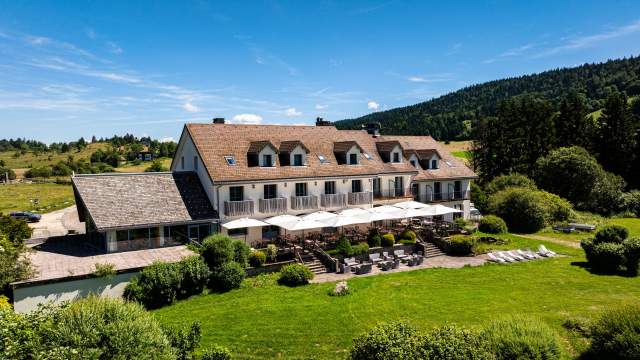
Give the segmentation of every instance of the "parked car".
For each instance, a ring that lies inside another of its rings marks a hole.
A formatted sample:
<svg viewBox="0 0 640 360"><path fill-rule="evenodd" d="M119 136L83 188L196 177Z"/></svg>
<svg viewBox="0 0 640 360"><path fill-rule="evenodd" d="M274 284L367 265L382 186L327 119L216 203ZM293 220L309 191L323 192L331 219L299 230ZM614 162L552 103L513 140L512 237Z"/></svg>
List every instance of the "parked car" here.
<svg viewBox="0 0 640 360"><path fill-rule="evenodd" d="M17 219L22 219L27 221L28 222L38 222L42 219L40 214L31 213L33 212L21 211L23 212L13 212L8 215L11 217Z"/></svg>

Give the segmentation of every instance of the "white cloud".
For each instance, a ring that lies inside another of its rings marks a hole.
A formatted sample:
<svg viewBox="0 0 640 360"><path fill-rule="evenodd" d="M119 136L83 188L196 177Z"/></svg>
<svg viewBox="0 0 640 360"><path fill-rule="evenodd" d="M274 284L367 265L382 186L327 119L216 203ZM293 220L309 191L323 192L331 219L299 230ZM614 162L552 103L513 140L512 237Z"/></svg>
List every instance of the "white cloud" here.
<svg viewBox="0 0 640 360"><path fill-rule="evenodd" d="M243 114L238 114L232 117L232 122L242 124L259 124L261 123L263 119L261 116L254 114L245 113Z"/></svg>
<svg viewBox="0 0 640 360"><path fill-rule="evenodd" d="M535 47L537 45L530 43L523 45L515 48L509 49L498 55L493 58L488 59L483 61L483 63L488 64L494 63L505 58L512 57L517 57L522 55L529 50Z"/></svg>
<svg viewBox="0 0 640 360"><path fill-rule="evenodd" d="M45 37L35 36L28 36L27 40L30 44L35 45L42 45L47 44L51 42L51 39Z"/></svg>
<svg viewBox="0 0 640 360"><path fill-rule="evenodd" d="M176 142L174 138L170 136L166 137L165 137L160 140L160 142Z"/></svg>
<svg viewBox="0 0 640 360"><path fill-rule="evenodd" d="M286 116L290 117L301 116L302 114L302 112L296 110L296 109L292 107L290 108L289 108L284 111L285 115Z"/></svg>
<svg viewBox="0 0 640 360"><path fill-rule="evenodd" d="M378 103L374 101L369 101L367 104L368 109L375 110L379 109L380 106L379 103Z"/></svg>
<svg viewBox="0 0 640 360"><path fill-rule="evenodd" d="M407 80L411 82L425 82L427 81L424 77L418 76L409 76Z"/></svg>
<svg viewBox="0 0 640 360"><path fill-rule="evenodd" d="M199 112L200 110L200 108L193 104L189 102L185 102L182 107L185 111L190 112Z"/></svg>
<svg viewBox="0 0 640 360"><path fill-rule="evenodd" d="M326 105L316 104L315 107L316 110L323 110L329 107L327 106L329 105Z"/></svg>
<svg viewBox="0 0 640 360"><path fill-rule="evenodd" d="M110 52L114 54L121 54L123 51L123 49L116 43L112 41L109 41L106 43L108 47Z"/></svg>
<svg viewBox="0 0 640 360"><path fill-rule="evenodd" d="M85 34L86 34L88 38L92 39L92 40L96 38L96 34L94 30L90 28L86 28L88 29L85 29Z"/></svg>

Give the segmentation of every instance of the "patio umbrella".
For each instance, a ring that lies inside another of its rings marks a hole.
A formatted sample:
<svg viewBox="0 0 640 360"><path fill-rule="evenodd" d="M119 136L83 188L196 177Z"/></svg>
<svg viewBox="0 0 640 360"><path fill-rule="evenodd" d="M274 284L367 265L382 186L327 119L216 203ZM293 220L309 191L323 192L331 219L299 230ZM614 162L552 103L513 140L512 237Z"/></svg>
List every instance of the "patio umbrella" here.
<svg viewBox="0 0 640 360"><path fill-rule="evenodd" d="M403 209L418 209L428 207L429 205L411 200L402 202L398 203L392 205L394 206Z"/></svg>
<svg viewBox="0 0 640 360"><path fill-rule="evenodd" d="M367 209L371 214L370 220L372 221L393 220L402 219L406 218L406 210L398 208L391 206L386 205Z"/></svg>
<svg viewBox="0 0 640 360"><path fill-rule="evenodd" d="M278 225L286 230L293 231L302 231L302 239L304 242L304 230L311 229L316 229L325 227L324 223L313 220L309 220L298 218L298 220L294 222L282 223L284 224Z"/></svg>
<svg viewBox="0 0 640 360"><path fill-rule="evenodd" d="M357 208L349 208L351 209L347 209L340 212L339 215L346 216L350 216L360 218L363 220L366 220L366 222L373 222L372 218L374 214L373 214L369 211L367 209Z"/></svg>
<svg viewBox="0 0 640 360"><path fill-rule="evenodd" d="M279 226L282 224L297 222L300 218L296 216L286 214L284 215L280 215L266 219L265 218L265 222L271 225Z"/></svg>
<svg viewBox="0 0 640 360"><path fill-rule="evenodd" d="M460 210L445 206L440 204L437 204L432 206L429 210L430 214L427 216L435 216L448 214L453 213L461 213L462 211Z"/></svg>
<svg viewBox="0 0 640 360"><path fill-rule="evenodd" d="M342 227L347 225L358 224L369 223L370 221L358 217L345 215L339 215L333 218L320 221L327 227Z"/></svg>
<svg viewBox="0 0 640 360"><path fill-rule="evenodd" d="M248 218L242 218L240 219L233 220L223 224L222 225L223 228L230 229L246 228L253 227L257 227L268 226L269 224L256 219ZM247 235L245 231L245 243Z"/></svg>
<svg viewBox="0 0 640 360"><path fill-rule="evenodd" d="M302 216L303 219L308 220L322 221L323 220L332 218L337 216L337 214L329 212L323 211L317 211L312 213Z"/></svg>

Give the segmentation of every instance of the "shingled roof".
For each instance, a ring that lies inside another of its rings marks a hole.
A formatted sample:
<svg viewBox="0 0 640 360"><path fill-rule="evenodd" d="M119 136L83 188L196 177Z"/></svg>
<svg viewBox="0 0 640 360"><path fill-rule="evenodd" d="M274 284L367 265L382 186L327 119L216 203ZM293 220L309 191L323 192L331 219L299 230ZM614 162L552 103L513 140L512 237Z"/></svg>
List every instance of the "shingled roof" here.
<svg viewBox="0 0 640 360"><path fill-rule="evenodd" d="M417 180L433 180L444 179L467 178L477 178L477 176L468 166L445 149L436 141L431 136L393 136L385 135L376 139L381 142L398 141L405 151L405 156L414 151L420 159L430 158L435 152L442 160L438 169L418 170L418 174L412 179Z"/></svg>
<svg viewBox="0 0 640 360"><path fill-rule="evenodd" d="M73 187L80 214L87 212L99 232L110 229L169 224L183 224L216 219L217 215L210 203L197 174L189 172L170 173L109 174L91 175L77 175L72 178Z"/></svg>
<svg viewBox="0 0 640 360"><path fill-rule="evenodd" d="M263 125L211 124L186 124L184 134L190 135L211 179L217 182L224 182L302 178L348 176L361 176L391 173L417 173L409 163L384 163L377 153L375 139L363 130L338 130L332 126L297 126ZM247 160L247 150L252 142L261 141L267 138L274 147L280 148L283 142L287 145L292 139L298 139L309 151L304 166L278 166L269 168L249 167ZM339 165L334 153L334 143L357 143L361 150L371 155L371 160L362 159L358 165ZM236 166L228 166L224 159L225 154L233 156L236 161ZM317 155L321 155L329 161L322 164Z"/></svg>
<svg viewBox="0 0 640 360"><path fill-rule="evenodd" d="M279 149L280 153L290 153L297 147L299 146L307 153L311 152L309 150L301 141L297 140L293 140L289 141L283 141L280 143L280 147Z"/></svg>
<svg viewBox="0 0 640 360"><path fill-rule="evenodd" d="M390 153L396 146L400 146L401 150L403 148L399 142L394 140L395 141L378 141L376 142L376 146L379 152Z"/></svg>
<svg viewBox="0 0 640 360"><path fill-rule="evenodd" d="M260 141L252 141L249 145L249 149L248 147L247 153L252 154L257 154L261 151L266 147L271 147L278 154L278 150L270 141L266 140L262 140Z"/></svg>

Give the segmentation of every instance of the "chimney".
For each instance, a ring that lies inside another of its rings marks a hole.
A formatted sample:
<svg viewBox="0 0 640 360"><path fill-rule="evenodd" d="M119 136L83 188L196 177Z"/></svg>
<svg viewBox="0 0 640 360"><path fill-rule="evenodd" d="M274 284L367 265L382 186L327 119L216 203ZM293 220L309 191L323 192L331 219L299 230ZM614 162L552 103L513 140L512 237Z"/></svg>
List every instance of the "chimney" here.
<svg viewBox="0 0 640 360"><path fill-rule="evenodd" d="M316 120L316 126L330 126L333 124L329 121L324 120L322 117L321 117L317 117Z"/></svg>
<svg viewBox="0 0 640 360"><path fill-rule="evenodd" d="M223 118L213 118L213 124L225 124L225 119Z"/></svg>
<svg viewBox="0 0 640 360"><path fill-rule="evenodd" d="M365 125L363 123L362 128L366 130L368 134L372 135L374 137L379 137L380 135L381 124L379 122L375 122L373 123L369 123Z"/></svg>

